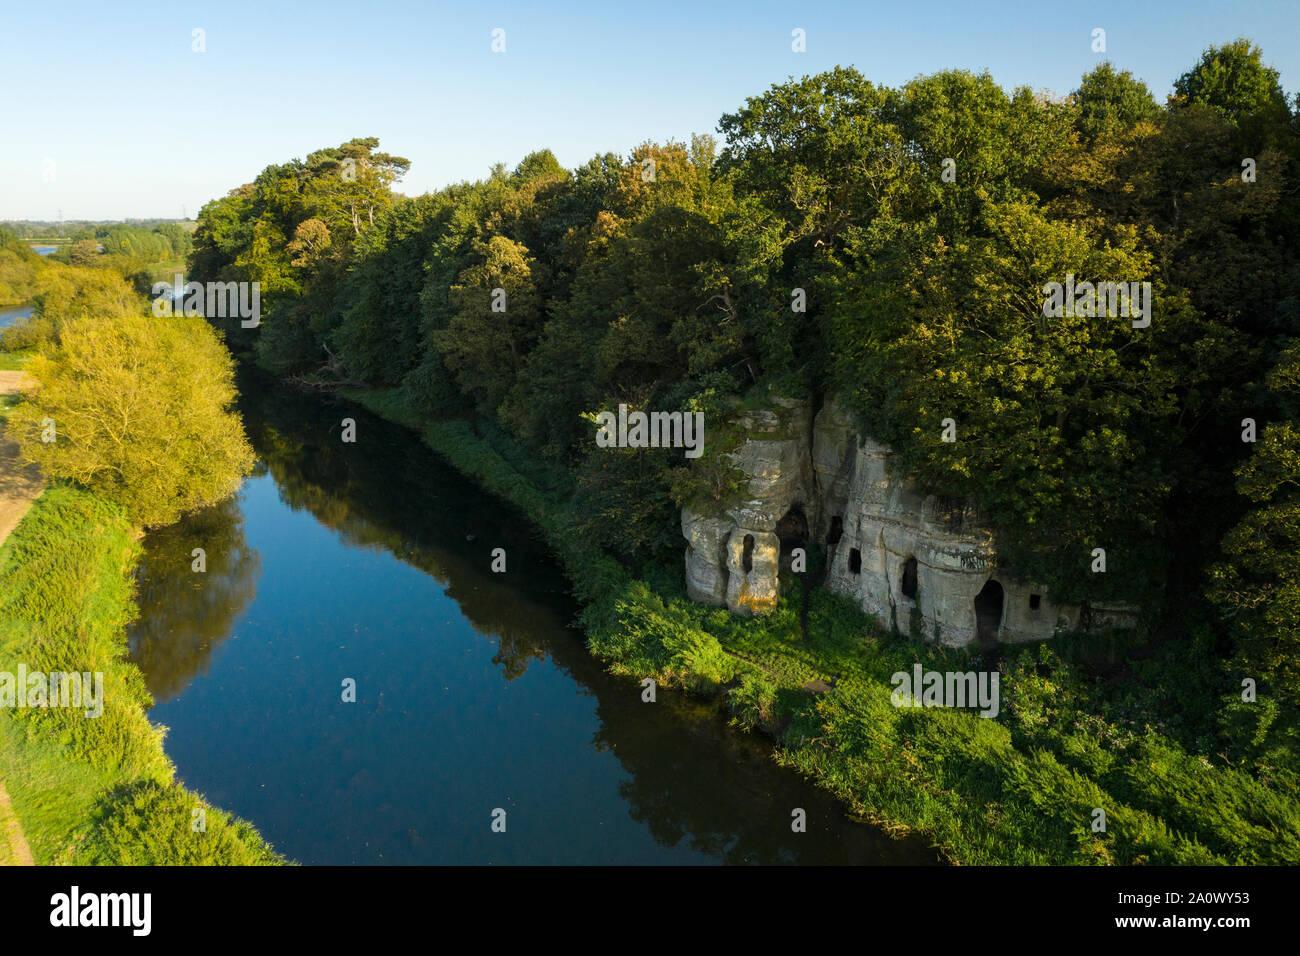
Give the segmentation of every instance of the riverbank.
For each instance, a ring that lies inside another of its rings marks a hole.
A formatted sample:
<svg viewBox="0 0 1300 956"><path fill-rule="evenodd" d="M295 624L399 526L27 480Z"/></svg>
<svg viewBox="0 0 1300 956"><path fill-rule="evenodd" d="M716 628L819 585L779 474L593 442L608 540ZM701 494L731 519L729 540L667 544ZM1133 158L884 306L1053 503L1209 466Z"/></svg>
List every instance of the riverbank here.
<svg viewBox="0 0 1300 956"><path fill-rule="evenodd" d="M179 784L162 746L164 729L152 726L145 715L152 702L138 670L126 657L125 627L135 612L132 595L140 534L118 506L77 488L56 484L40 495L40 478L20 468L0 436L0 518L16 515L11 534L0 533L0 674L85 672L103 674L103 714L89 719L81 709L0 707L0 777L9 795L8 807L0 806L0 831L18 824L36 864L216 865L267 864L282 862L250 825L226 814ZM8 854L13 862L25 862L15 840Z"/></svg>
<svg viewBox="0 0 1300 956"><path fill-rule="evenodd" d="M44 487L35 468L20 466L16 443L7 440L4 431L4 415L23 389L31 387L33 381L21 372L19 363L15 360L9 369L4 361L8 357L0 353L0 547ZM34 865L34 859L2 779L0 779L0 865Z"/></svg>
<svg viewBox="0 0 1300 956"><path fill-rule="evenodd" d="M1300 861L1300 806L1293 783L1281 775L1269 782L1188 749L1180 742L1179 707L1190 721L1220 693L1221 675L1193 672L1174 649L1159 654L1143 679L1096 681L1087 663L1121 661L1134 637L1077 638L1005 649L1001 669L1002 714L991 720L961 709L893 707L891 676L920 664L928 671L978 671L984 664L967 652L936 647L886 633L851 603L817 588L811 594L806 641L794 603L787 600L767 618L746 619L687 601L671 582L639 580L602 552L584 543L565 494L547 490L536 477L541 467L514 447L495 447L463 422L427 423L412 411L400 390L343 389L342 395L416 431L454 466L526 512L561 559L581 604L590 649L616 672L725 699L737 727L773 734L778 762L797 769L847 802L858 815L895 832L925 834L952 862L964 864L1139 864L1290 863ZM1205 697L1203 705L1163 699L1161 676L1178 673L1178 685Z"/></svg>
<svg viewBox="0 0 1300 956"><path fill-rule="evenodd" d="M46 491L0 549L0 672L15 673L21 663L30 672L87 672L104 674L103 714L93 720L72 708L0 709L0 772L37 864L226 865L270 864L281 861L248 824L229 816L179 784L162 746L164 729L152 726L145 715L151 703L138 670L126 658L124 627L134 612L131 596L139 536L118 507L77 489L57 484ZM193 828L201 818L206 830Z"/></svg>

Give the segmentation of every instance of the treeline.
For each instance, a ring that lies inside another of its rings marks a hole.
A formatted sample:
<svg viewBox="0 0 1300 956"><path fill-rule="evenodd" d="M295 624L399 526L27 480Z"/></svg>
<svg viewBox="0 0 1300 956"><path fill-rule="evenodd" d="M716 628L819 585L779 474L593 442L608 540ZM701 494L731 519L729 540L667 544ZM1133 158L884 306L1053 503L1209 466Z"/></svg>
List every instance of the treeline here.
<svg viewBox="0 0 1300 956"><path fill-rule="evenodd" d="M97 234L98 230L121 226L149 231L165 225L181 224L191 232L193 228L193 220L151 219L126 219L106 221L80 220L42 221L30 220L0 220L0 227L24 240L33 240L59 238L90 238Z"/></svg>
<svg viewBox="0 0 1300 956"><path fill-rule="evenodd" d="M571 478L584 534L631 565L680 561L676 506L723 496L730 480L717 438L691 468L671 453L596 454L585 414L623 402L638 408L698 410L720 423L729 404L768 395L841 396L931 491L973 500L996 528L1000 555L1062 602L1135 601L1163 639L1181 639L1189 615L1210 614L1233 669L1269 689L1277 707L1242 710L1255 754L1292 749L1300 627L1300 511L1296 485L1300 310L1299 110L1249 40L1208 49L1159 105L1142 81L1103 63L1066 99L1002 90L990 76L949 70L888 89L845 67L776 86L720 119L721 138L639 146L626 158L606 154L568 171L545 149L485 179L411 199L391 192L410 164L362 138L276 166L201 210L190 266L196 280L261 281L265 316L257 330L226 324L227 342L276 373L396 387L424 417L471 416L481 434L501 434ZM1044 317L1045 285L1073 282L1151 283L1149 327L1082 308ZM1093 573L1094 549L1106 549L1106 574ZM954 420L957 441L943 441L945 418Z"/></svg>
<svg viewBox="0 0 1300 956"><path fill-rule="evenodd" d="M98 226L91 233L77 232L73 234L73 241L51 254L50 259L76 266L91 266L111 269L125 276L135 290L142 294L148 294L154 282L161 280L170 281L193 250L192 226L180 223L164 223L154 227L127 225Z"/></svg>
<svg viewBox="0 0 1300 956"><path fill-rule="evenodd" d="M77 265L111 265L129 276L140 267L186 258L193 249L194 222L162 220L130 220L120 223L113 222L103 223L80 221L54 223L36 222L0 222L0 229L15 237L29 241L67 239L50 255L52 260Z"/></svg>
<svg viewBox="0 0 1300 956"><path fill-rule="evenodd" d="M92 238L103 246L105 254L152 262L188 257L193 248L192 230L181 223L165 223L152 228L145 228L133 226L113 226L96 229Z"/></svg>

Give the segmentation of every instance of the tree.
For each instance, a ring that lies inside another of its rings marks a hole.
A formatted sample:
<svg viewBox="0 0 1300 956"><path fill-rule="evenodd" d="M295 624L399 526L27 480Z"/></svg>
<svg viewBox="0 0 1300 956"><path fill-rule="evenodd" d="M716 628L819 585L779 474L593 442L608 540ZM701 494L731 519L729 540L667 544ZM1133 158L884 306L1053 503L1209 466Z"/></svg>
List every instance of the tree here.
<svg viewBox="0 0 1300 956"><path fill-rule="evenodd" d="M69 251L69 263L75 266L85 266L94 264L98 259L100 255L97 241L90 239L74 242Z"/></svg>
<svg viewBox="0 0 1300 956"><path fill-rule="evenodd" d="M318 219L312 218L300 223L295 230L293 240L287 245L287 251L295 257L290 264L296 267L310 267L315 265L319 259L327 253L330 245L330 233L325 223Z"/></svg>
<svg viewBox="0 0 1300 956"><path fill-rule="evenodd" d="M463 272L458 283L448 290L456 311L447 328L433 333L434 346L441 352L448 367L454 371L463 390L475 396L483 413L493 414L513 384L536 337L541 316L537 285L544 271L521 244L501 236L475 243L475 252L481 261Z"/></svg>
<svg viewBox="0 0 1300 956"><path fill-rule="evenodd" d="M252 466L253 455L237 415L229 410L235 398L232 360L211 328L200 317L175 317L163 320L123 312L114 316L77 317L62 322L58 346L48 342L27 368L41 383L33 399L13 411L9 425L26 460L36 463L47 477L73 481L124 504L137 522L147 526L169 524L186 512L221 501L235 491Z"/></svg>
<svg viewBox="0 0 1300 956"><path fill-rule="evenodd" d="M1093 137L1103 132L1118 132L1130 129L1142 121L1155 119L1161 111L1145 83L1133 77L1129 71L1118 71L1108 62L1104 62L1083 77L1079 88L1073 94L1078 110L1077 128L1086 136Z"/></svg>
<svg viewBox="0 0 1300 956"><path fill-rule="evenodd" d="M410 160L375 151L379 144L377 137L353 139L336 148L319 151L308 157L305 172L307 183L305 192L317 215L336 231L343 227L350 228L354 236L361 233L363 226L373 226L378 212L393 202L391 187L410 169Z"/></svg>
<svg viewBox="0 0 1300 956"><path fill-rule="evenodd" d="M762 96L749 98L742 110L722 116L718 125L727 142L719 161L722 172L736 172L738 192L756 195L788 225L787 242L806 240L818 247L827 245L850 224L862 221L887 200L901 157L902 142L888 120L895 98L893 91L876 87L854 69L837 67L832 71L774 87Z"/></svg>
<svg viewBox="0 0 1300 956"><path fill-rule="evenodd" d="M1254 146L1273 141L1272 131L1284 125L1290 114L1286 96L1281 86L1278 71L1263 64L1261 49L1247 39L1240 38L1220 47L1209 47L1203 54L1197 65L1179 77L1174 86L1178 105L1203 105L1213 109L1241 131L1246 142Z"/></svg>

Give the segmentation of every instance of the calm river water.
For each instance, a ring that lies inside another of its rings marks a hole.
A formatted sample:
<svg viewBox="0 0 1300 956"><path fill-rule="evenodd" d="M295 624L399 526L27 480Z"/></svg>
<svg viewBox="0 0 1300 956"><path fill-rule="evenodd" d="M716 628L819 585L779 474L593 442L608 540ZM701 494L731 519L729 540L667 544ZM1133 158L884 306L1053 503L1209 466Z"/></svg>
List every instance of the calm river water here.
<svg viewBox="0 0 1300 956"><path fill-rule="evenodd" d="M141 617L130 633L131 652L157 701L150 717L169 728L166 747L186 784L254 825L281 853L307 864L438 864L931 863L935 857L921 841L898 842L846 818L843 806L770 760L765 741L732 731L712 709L662 691L656 704L643 703L637 682L607 676L570 623L577 612L554 560L515 511L461 477L408 432L349 404L285 391L241 372L245 424L260 460L237 498L147 537L140 586ZM807 810L808 833L791 833L791 809ZM506 548L507 573L490 573L491 551ZM356 444L339 440L343 417L356 419ZM193 548L206 550L206 574L191 571ZM356 703L341 700L344 679L356 680ZM506 810L506 833L492 832L492 813Z"/></svg>

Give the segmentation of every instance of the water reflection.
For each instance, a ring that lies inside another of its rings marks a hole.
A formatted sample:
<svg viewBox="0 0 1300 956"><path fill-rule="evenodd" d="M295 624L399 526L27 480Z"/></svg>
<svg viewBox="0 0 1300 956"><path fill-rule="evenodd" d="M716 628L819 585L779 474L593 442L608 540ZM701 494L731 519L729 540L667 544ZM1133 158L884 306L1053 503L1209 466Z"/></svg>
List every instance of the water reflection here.
<svg viewBox="0 0 1300 956"><path fill-rule="evenodd" d="M524 674L529 661L544 658L548 649L537 637L538 628L555 617L554 600L567 598L567 586L525 519L505 503L497 503L463 479L448 480L448 467L406 429L371 415L350 404L278 389L247 370L240 382L250 440L275 481L282 501L294 510L305 510L353 547L386 552L438 580L478 632L498 640L496 660L507 680ZM364 450L340 442L342 418L353 417L365 435ZM492 549L506 547L510 575L490 572Z"/></svg>
<svg viewBox="0 0 1300 956"><path fill-rule="evenodd" d="M165 701L185 688L196 675L206 672L214 650L232 634L237 619L255 596L262 563L258 554L248 546L244 532L244 516L237 497L189 516L184 522L150 532L145 539L145 555L139 573L136 599L141 613L127 635L131 657L143 671L149 690L157 702ZM205 572L194 571L194 548L204 549Z"/></svg>

